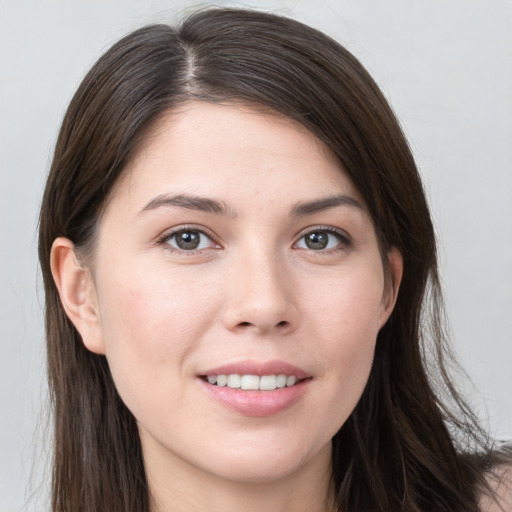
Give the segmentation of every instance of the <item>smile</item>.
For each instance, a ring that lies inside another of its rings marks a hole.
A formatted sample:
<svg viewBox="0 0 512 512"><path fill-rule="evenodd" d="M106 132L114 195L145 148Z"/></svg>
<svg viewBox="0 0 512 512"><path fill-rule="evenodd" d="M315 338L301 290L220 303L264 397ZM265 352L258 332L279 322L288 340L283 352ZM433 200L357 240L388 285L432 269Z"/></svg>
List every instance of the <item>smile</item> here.
<svg viewBox="0 0 512 512"><path fill-rule="evenodd" d="M218 375L210 375L203 377L211 384L220 387L226 387L234 389L250 390L257 391L270 391L287 387L291 387L300 382L296 376L283 374L273 375L262 375L262 376L246 374L242 375L238 374L230 374L228 375L220 374Z"/></svg>
<svg viewBox="0 0 512 512"><path fill-rule="evenodd" d="M214 368L202 369L196 374L203 390L217 403L239 414L251 417L267 417L283 412L298 403L310 387L314 377L310 372L287 362L278 360L262 361L246 360L226 364Z"/></svg>

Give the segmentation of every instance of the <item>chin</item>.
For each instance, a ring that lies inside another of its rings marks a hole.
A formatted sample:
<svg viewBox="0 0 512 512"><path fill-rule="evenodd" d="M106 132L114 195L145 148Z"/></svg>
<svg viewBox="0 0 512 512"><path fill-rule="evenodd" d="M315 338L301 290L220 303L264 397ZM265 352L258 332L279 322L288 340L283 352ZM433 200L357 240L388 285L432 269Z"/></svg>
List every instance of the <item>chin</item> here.
<svg viewBox="0 0 512 512"><path fill-rule="evenodd" d="M285 479L311 466L322 467L326 464L330 466L331 448L331 441L319 449L306 449L302 446L294 446L290 443L281 442L278 448L273 449L269 445L251 448L233 448L222 458L222 463L213 465L208 464L209 468L203 468L209 472L224 480L240 483L256 484L274 482Z"/></svg>

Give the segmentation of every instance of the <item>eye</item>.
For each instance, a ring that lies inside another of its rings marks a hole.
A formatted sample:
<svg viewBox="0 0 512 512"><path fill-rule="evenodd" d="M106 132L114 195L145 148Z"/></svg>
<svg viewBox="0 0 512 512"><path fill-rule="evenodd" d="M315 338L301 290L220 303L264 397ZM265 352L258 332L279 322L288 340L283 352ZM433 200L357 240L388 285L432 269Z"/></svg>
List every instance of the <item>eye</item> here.
<svg viewBox="0 0 512 512"><path fill-rule="evenodd" d="M350 242L349 238L336 230L323 228L324 229L317 229L304 234L299 240L296 245L298 248L316 251L323 251L340 248L345 248L349 246Z"/></svg>
<svg viewBox="0 0 512 512"><path fill-rule="evenodd" d="M211 237L204 232L198 229L188 228L182 228L165 235L160 241L161 244L165 244L169 246L174 250L187 252L198 251L211 248L218 248L218 245L213 241Z"/></svg>

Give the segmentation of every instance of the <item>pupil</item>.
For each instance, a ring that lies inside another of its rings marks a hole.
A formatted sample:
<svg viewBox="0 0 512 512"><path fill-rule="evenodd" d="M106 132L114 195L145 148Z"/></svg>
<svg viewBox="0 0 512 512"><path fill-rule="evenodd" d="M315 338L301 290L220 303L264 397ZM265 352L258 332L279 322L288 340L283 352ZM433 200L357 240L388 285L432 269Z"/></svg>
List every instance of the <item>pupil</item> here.
<svg viewBox="0 0 512 512"><path fill-rule="evenodd" d="M192 250L197 248L199 244L200 240L200 234L193 232L186 231L180 233L176 235L176 243L180 249L188 250Z"/></svg>
<svg viewBox="0 0 512 512"><path fill-rule="evenodd" d="M310 249L318 250L325 249L328 244L328 233L316 232L318 233L311 233L306 236L306 246Z"/></svg>

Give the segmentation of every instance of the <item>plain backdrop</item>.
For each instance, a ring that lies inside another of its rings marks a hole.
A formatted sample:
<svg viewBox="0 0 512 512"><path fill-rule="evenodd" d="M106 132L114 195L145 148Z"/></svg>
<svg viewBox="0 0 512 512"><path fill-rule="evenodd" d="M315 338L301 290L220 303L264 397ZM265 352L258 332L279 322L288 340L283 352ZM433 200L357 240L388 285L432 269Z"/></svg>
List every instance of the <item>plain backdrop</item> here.
<svg viewBox="0 0 512 512"><path fill-rule="evenodd" d="M254 1L247 3L219 2L215 5L233 5L260 8L288 15L324 30L345 45L362 61L387 95L407 135L425 181L439 235L443 279L456 352L475 385L463 384L480 414L498 436L512 438L512 80L512 2L508 0L372 0ZM0 0L0 317L2 328L0 351L0 512L44 510L49 476L45 436L46 396L41 282L36 257L36 233L39 202L61 118L81 78L103 51L128 31L151 22L169 22L206 2L119 0Z"/></svg>

